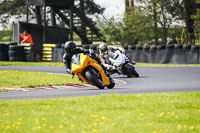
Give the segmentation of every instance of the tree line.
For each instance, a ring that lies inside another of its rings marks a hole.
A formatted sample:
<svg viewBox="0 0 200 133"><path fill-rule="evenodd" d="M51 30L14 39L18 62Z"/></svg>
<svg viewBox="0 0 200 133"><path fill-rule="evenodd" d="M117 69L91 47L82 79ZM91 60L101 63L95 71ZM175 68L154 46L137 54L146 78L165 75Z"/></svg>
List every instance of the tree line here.
<svg viewBox="0 0 200 133"><path fill-rule="evenodd" d="M12 30L10 22L12 22L9 20L21 21L24 19L27 11L26 9L25 0L1 0L0 3L0 23L1 27L0 32L0 42L9 41L13 40L12 39ZM94 0L75 0L75 6L81 10L82 12L84 9L84 13L89 16L95 16L93 15L103 14L103 13L105 9L103 8L99 5L94 2ZM29 6L29 21L35 20L34 21L38 24L44 24L43 15L44 17L43 11L45 10L41 7L33 6ZM58 26L64 28L68 27L65 23L61 21L61 19L57 16L55 14L55 16L57 22L56 26ZM50 19L50 15L47 15L47 25L51 25ZM49 8L46 10L47 14L51 12L51 8ZM68 11L67 10L63 10L63 13L64 11L67 15Z"/></svg>
<svg viewBox="0 0 200 133"><path fill-rule="evenodd" d="M114 17L107 21L101 22L101 28L103 33L106 37L109 43L118 44L122 44L135 45L133 44L146 45L152 44L157 45L162 44L166 45L171 43L182 44L195 45L199 45L200 38L199 33L200 4L200 0L134 0L136 1L130 0L125 0L126 6L126 11L124 15L124 18L122 22L118 22Z"/></svg>
<svg viewBox="0 0 200 133"><path fill-rule="evenodd" d="M126 7L126 9L124 13L123 20L119 21L114 17L108 20L104 19L96 19L99 28L109 44L134 45L134 44L145 45L153 44L157 45L162 44L168 44L172 43L194 45L199 45L200 37L199 29L200 29L199 23L200 15L200 0L124 0ZM5 26L9 23L11 19L21 20L26 13L25 5L23 0L3 0L0 4L0 24ZM102 15L105 9L101 7L92 0L84 0L84 8L86 15L91 16L95 16ZM6 40L5 36L8 36L11 30L0 31L0 42L4 36L4 40ZM36 13L42 15L41 10L36 7L32 6L30 9L32 14ZM42 20L37 20L36 16L30 15L31 19L36 19L38 23L42 23ZM62 26L62 22L60 22L60 26ZM7 38L8 40L12 38ZM82 0L75 0L80 1Z"/></svg>

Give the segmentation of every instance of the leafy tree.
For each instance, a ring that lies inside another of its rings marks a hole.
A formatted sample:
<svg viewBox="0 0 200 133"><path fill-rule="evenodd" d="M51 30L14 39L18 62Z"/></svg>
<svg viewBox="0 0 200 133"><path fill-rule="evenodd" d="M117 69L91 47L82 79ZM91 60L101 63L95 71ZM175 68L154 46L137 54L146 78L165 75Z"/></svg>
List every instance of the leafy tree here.
<svg viewBox="0 0 200 133"><path fill-rule="evenodd" d="M101 30L101 32L105 37L107 41L108 44L121 44L122 42L122 28L123 24L119 22L116 22L116 21L113 16L111 19L104 21L99 22L99 24L98 24Z"/></svg>
<svg viewBox="0 0 200 133"><path fill-rule="evenodd" d="M193 20L192 15L194 15L196 11L195 2L195 0L183 0L185 9L185 18L186 30L188 43L193 44L195 39L194 32L194 18Z"/></svg>
<svg viewBox="0 0 200 133"><path fill-rule="evenodd" d="M18 20L25 12L25 8L21 7L24 5L24 0L14 0L12 1L8 0L4 0L0 5L0 23L9 23L9 19L10 20L12 16L15 16Z"/></svg>
<svg viewBox="0 0 200 133"><path fill-rule="evenodd" d="M138 41L142 43L146 43L147 41L153 39L152 32L151 33L148 31L152 31L152 20L150 23L149 19L151 19L149 15L144 11L142 7L136 7L135 6L134 11L133 10L130 14L126 14L126 16L124 20L125 26L123 28L123 43L126 44L134 44L138 43Z"/></svg>
<svg viewBox="0 0 200 133"><path fill-rule="evenodd" d="M159 40L162 40L161 44L167 44L167 38L173 34L170 33L172 28L173 28L173 22L177 22L181 20L183 20L183 14L180 14L183 9L182 3L175 0L136 0L135 2L136 4L131 12L130 11L128 16L126 13L124 21L125 25L125 30L123 31L126 31L130 29L130 31L128 31L129 36L133 38L132 42L139 41L139 43L143 44L150 43L159 44ZM177 5L176 9L173 4ZM124 39L127 40L131 40L131 38L129 39ZM175 36L172 37L175 39Z"/></svg>
<svg viewBox="0 0 200 133"><path fill-rule="evenodd" d="M106 8L103 8L99 5L94 2L94 0L84 0L85 4L85 6L86 14L90 15L99 14L103 14L105 9Z"/></svg>
<svg viewBox="0 0 200 133"><path fill-rule="evenodd" d="M12 31L13 33L12 28L6 28L6 27L1 31L0 32L0 42L11 42L12 40Z"/></svg>
<svg viewBox="0 0 200 133"><path fill-rule="evenodd" d="M193 14L192 17L194 20L194 29L195 27L194 31L195 33L194 34L196 42L194 42L198 45L200 45L200 0L196 0L195 3L196 8L196 12L194 16Z"/></svg>
<svg viewBox="0 0 200 133"><path fill-rule="evenodd" d="M11 17L15 16L17 20L18 19L22 17L22 16L26 14L26 8L24 8L25 4L25 0L3 0L3 1L0 5L0 23L8 23L11 18ZM95 0L84 0L84 5L85 13L89 15L98 14L103 14L104 10L104 8L101 8L100 5L97 4L93 1ZM32 6L29 8L31 11L31 13L36 14L41 17L41 10L43 10L39 8L34 6ZM81 3L79 2L83 0L76 0L75 4L76 3ZM33 17L30 19L34 19L35 17L35 15L30 16ZM50 10L47 11L50 12ZM41 19L40 22L41 24ZM80 9L80 6L79 7Z"/></svg>

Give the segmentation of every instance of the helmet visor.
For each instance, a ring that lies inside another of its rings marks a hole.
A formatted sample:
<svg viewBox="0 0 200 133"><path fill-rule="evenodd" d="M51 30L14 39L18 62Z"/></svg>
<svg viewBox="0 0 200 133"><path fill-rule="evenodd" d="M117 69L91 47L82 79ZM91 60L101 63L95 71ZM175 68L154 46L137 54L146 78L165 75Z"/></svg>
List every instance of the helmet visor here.
<svg viewBox="0 0 200 133"><path fill-rule="evenodd" d="M100 48L100 51L105 52L107 49L107 47L104 47Z"/></svg>
<svg viewBox="0 0 200 133"><path fill-rule="evenodd" d="M71 52L75 51L76 48L69 48L69 52Z"/></svg>

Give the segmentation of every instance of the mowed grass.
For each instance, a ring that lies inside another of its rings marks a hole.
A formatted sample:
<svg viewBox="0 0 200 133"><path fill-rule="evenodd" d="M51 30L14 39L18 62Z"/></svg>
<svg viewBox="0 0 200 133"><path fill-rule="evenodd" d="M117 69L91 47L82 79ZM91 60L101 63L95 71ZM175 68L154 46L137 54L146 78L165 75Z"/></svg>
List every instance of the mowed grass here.
<svg viewBox="0 0 200 133"><path fill-rule="evenodd" d="M0 132L3 133L200 133L200 92L195 93L174 93L152 94L121 95L115 94L108 94L96 96L79 97L69 98L45 99L35 99L13 100L0 100Z"/></svg>
<svg viewBox="0 0 200 133"><path fill-rule="evenodd" d="M6 70L0 70L0 87L15 88L32 88L38 86L42 86L59 85L63 85L69 83L83 83L79 81L77 77L74 77L74 79L72 79L72 76L66 75L53 74L49 73L37 72L24 71Z"/></svg>
<svg viewBox="0 0 200 133"><path fill-rule="evenodd" d="M0 66L64 66L64 63L52 62L14 62L4 61L0 61Z"/></svg>
<svg viewBox="0 0 200 133"><path fill-rule="evenodd" d="M194 66L199 67L200 65L200 64L165 64L151 63L137 63L136 66L170 66L168 67L172 66L171 67L181 66L185 67L183 66L188 67L186 66L190 67L193 66L191 67L196 67Z"/></svg>

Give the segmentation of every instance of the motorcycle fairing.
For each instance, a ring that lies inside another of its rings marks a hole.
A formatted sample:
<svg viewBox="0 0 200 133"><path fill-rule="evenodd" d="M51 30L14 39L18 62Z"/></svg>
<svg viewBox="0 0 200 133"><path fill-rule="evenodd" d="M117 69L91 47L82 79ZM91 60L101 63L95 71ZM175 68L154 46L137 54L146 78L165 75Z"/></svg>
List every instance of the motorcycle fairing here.
<svg viewBox="0 0 200 133"><path fill-rule="evenodd" d="M114 53L118 55L116 59L109 58L109 59L113 64L115 66L119 66L125 63L127 58L127 57L118 50Z"/></svg>
<svg viewBox="0 0 200 133"><path fill-rule="evenodd" d="M73 73L80 77L84 82L88 83L90 82L86 80L82 74L82 73L88 66L92 66L93 67L98 71L100 72L102 79L102 80L105 86L106 84L106 86L110 85L110 81L108 77L106 75L104 71L101 66L100 66L96 60L91 59L88 55L85 55L82 53L80 54L73 55L72 59L71 68L73 69L71 69Z"/></svg>

